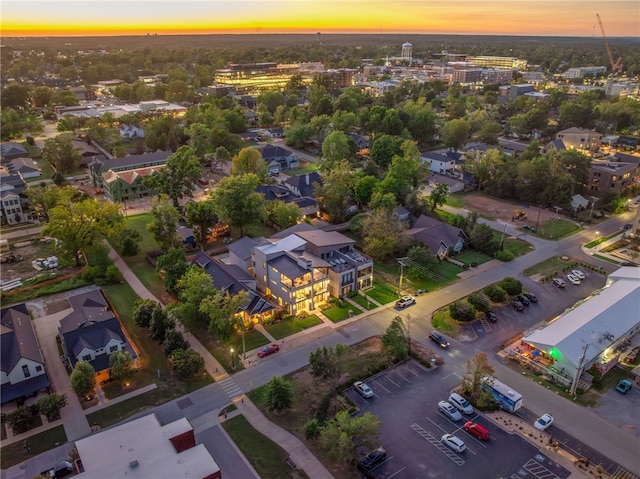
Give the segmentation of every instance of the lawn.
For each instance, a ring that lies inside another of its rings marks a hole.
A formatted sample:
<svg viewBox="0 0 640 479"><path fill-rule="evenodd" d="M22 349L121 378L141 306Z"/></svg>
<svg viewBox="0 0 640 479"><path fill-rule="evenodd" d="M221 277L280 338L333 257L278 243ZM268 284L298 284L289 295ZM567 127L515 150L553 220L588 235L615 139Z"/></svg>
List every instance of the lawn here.
<svg viewBox="0 0 640 479"><path fill-rule="evenodd" d="M556 256L548 259L531 267L524 270L523 273L526 276L536 275L551 276L555 273L560 272L572 265L576 262L571 258L564 260L560 257Z"/></svg>
<svg viewBox="0 0 640 479"><path fill-rule="evenodd" d="M285 170L284 173L288 175L297 175L309 173L317 171L321 168L319 163L306 163L303 167L293 170Z"/></svg>
<svg viewBox="0 0 640 479"><path fill-rule="evenodd" d="M362 295L365 294L366 296L366 293L360 292L361 293L356 296L351 298L350 299L355 302L362 307L362 309L366 310L370 310L374 309L378 307L375 303L372 302L364 296Z"/></svg>
<svg viewBox="0 0 640 479"><path fill-rule="evenodd" d="M396 301L398 298L397 289L391 284L385 281L375 278L374 279L373 284L373 288L366 291L367 295L376 301L381 304L387 304Z"/></svg>
<svg viewBox="0 0 640 479"><path fill-rule="evenodd" d="M431 322L434 328L448 335L452 336L456 336L459 329L456 321L451 318L449 312L449 308L445 308L439 310L434 313Z"/></svg>
<svg viewBox="0 0 640 479"><path fill-rule="evenodd" d="M335 323L356 315L363 313L361 310L350 303L344 301L341 307L336 304L326 309L322 309L322 313Z"/></svg>
<svg viewBox="0 0 640 479"><path fill-rule="evenodd" d="M466 203L466 195L462 193L456 193L454 194L447 195L446 200L446 205L456 208L463 208Z"/></svg>
<svg viewBox="0 0 640 479"><path fill-rule="evenodd" d="M30 449L30 453L25 453L22 441L18 441L0 449L0 467L4 469L20 463L35 456L67 442L66 435L64 431L64 427L61 425L56 427L31 436L28 438Z"/></svg>
<svg viewBox="0 0 640 479"><path fill-rule="evenodd" d="M537 235L547 239L560 239L576 232L581 228L572 222L561 219L553 219L540 226L537 231Z"/></svg>
<svg viewBox="0 0 640 479"><path fill-rule="evenodd" d="M267 332L276 339L281 339L309 328L323 323L316 315L310 315L304 318L290 317L273 324L267 325L264 326Z"/></svg>
<svg viewBox="0 0 640 479"><path fill-rule="evenodd" d="M222 425L226 431L255 469L259 476L264 479L278 479L282 478L301 479L309 477L301 470L293 470L285 463L288 456L287 452L268 438L253 428L243 415L240 415L223 422Z"/></svg>
<svg viewBox="0 0 640 479"><path fill-rule="evenodd" d="M263 237L267 238L273 236L276 232L276 230L261 223L259 224L250 225L244 228L244 232L245 236L254 237ZM234 231L234 239L240 238L239 231Z"/></svg>
<svg viewBox="0 0 640 479"><path fill-rule="evenodd" d="M81 278L79 271L78 274L69 278L56 282L29 289L24 289L3 293L1 295L3 305L18 303L43 296L75 289L89 284L91 284Z"/></svg>
<svg viewBox="0 0 640 479"><path fill-rule="evenodd" d="M455 259L464 263L468 265L475 262L479 265L487 262L492 260L494 258L479 251L471 250L467 250L455 256Z"/></svg>
<svg viewBox="0 0 640 479"><path fill-rule="evenodd" d="M510 252L514 257L518 257L527 254L533 250L531 244L523 240L514 238L509 238L504 240L503 247L504 251Z"/></svg>
<svg viewBox="0 0 640 479"><path fill-rule="evenodd" d="M138 369L125 381L115 380L107 383L101 386L106 398L110 400L138 389L158 381L157 373L150 370L146 370Z"/></svg>

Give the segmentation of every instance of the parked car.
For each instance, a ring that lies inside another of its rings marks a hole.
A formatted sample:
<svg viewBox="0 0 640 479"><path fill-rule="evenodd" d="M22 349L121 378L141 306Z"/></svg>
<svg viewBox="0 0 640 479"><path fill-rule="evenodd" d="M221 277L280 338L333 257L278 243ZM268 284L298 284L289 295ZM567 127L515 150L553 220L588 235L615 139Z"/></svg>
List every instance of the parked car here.
<svg viewBox="0 0 640 479"><path fill-rule="evenodd" d="M626 379L622 379L617 384L615 389L623 394L626 394L632 387L632 382Z"/></svg>
<svg viewBox="0 0 640 479"><path fill-rule="evenodd" d="M444 434L441 438L441 442L455 451L460 453L464 451L466 447L463 441L457 437L451 434Z"/></svg>
<svg viewBox="0 0 640 479"><path fill-rule="evenodd" d="M270 355L275 353L279 351L279 345L275 344L269 344L260 349L258 353L258 357L262 358Z"/></svg>
<svg viewBox="0 0 640 479"><path fill-rule="evenodd" d="M370 387L365 383L362 381L356 381L353 385L355 389L359 394L365 398L370 398L374 396L374 394Z"/></svg>
<svg viewBox="0 0 640 479"><path fill-rule="evenodd" d="M554 278L553 281L553 283L556 287L561 288L565 288L566 284L563 279L558 278Z"/></svg>
<svg viewBox="0 0 640 479"><path fill-rule="evenodd" d="M497 322L497 315L492 311L490 310L486 312L486 319L489 321L494 323Z"/></svg>
<svg viewBox="0 0 640 479"><path fill-rule="evenodd" d="M567 278L569 281L570 282L575 285L579 285L580 283L580 279L572 274L567 274Z"/></svg>
<svg viewBox="0 0 640 479"><path fill-rule="evenodd" d="M553 423L554 419L550 414L544 414L536 420L534 424L534 427L539 430L545 430Z"/></svg>
<svg viewBox="0 0 640 479"><path fill-rule="evenodd" d="M578 279L583 280L587 277L586 276L581 270L573 270L572 269L571 274L577 277Z"/></svg>
<svg viewBox="0 0 640 479"><path fill-rule="evenodd" d="M638 267L638 265L632 262L629 262L625 261L620 263L620 266L633 267Z"/></svg>
<svg viewBox="0 0 640 479"><path fill-rule="evenodd" d="M511 307L515 310L521 312L524 310L524 305L519 301L515 299L513 299L510 303Z"/></svg>
<svg viewBox="0 0 640 479"><path fill-rule="evenodd" d="M404 308L413 304L415 304L415 299L411 296L407 295L402 297L398 300L396 302L396 306L400 308Z"/></svg>
<svg viewBox="0 0 640 479"><path fill-rule="evenodd" d="M373 450L369 452L366 456L361 459L360 463L362 467L366 469L370 469L386 459L386 454L387 456L386 450L381 447Z"/></svg>
<svg viewBox="0 0 640 479"><path fill-rule="evenodd" d="M433 331L429 334L429 338L443 349L449 347L449 342L440 334L434 331Z"/></svg>
<svg viewBox="0 0 640 479"><path fill-rule="evenodd" d="M473 414L474 410L473 407L464 397L457 393L452 393L449 397L449 403L451 404L464 414Z"/></svg>
<svg viewBox="0 0 640 479"><path fill-rule="evenodd" d="M446 401L439 401L438 406L439 410L444 413L447 417L453 421L458 421L462 419L462 415L453 405Z"/></svg>
<svg viewBox="0 0 640 479"><path fill-rule="evenodd" d="M485 441L490 440L490 434L488 430L482 426L478 424L471 421L469 421L464 424L463 428L470 434L479 438Z"/></svg>
<svg viewBox="0 0 640 479"><path fill-rule="evenodd" d="M631 224L626 224L623 226L623 230L628 230L632 228L634 226Z"/></svg>
<svg viewBox="0 0 640 479"><path fill-rule="evenodd" d="M533 293L529 292L526 292L522 294L532 303L537 303L538 301L538 300L537 296Z"/></svg>
<svg viewBox="0 0 640 479"><path fill-rule="evenodd" d="M524 306L528 306L530 305L530 301L529 300L525 295L521 294L520 295L516 295L514 299L515 299L521 302Z"/></svg>

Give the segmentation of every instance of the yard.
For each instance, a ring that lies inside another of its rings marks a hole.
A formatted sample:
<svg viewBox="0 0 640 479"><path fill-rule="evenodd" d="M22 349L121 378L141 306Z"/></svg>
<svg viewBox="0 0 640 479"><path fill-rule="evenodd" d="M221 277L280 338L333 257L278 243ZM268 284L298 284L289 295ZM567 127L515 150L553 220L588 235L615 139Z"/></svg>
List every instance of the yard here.
<svg viewBox="0 0 640 479"><path fill-rule="evenodd" d="M576 232L581 228L574 223L563 219L553 219L538 227L536 234L547 239L560 239Z"/></svg>
<svg viewBox="0 0 640 479"><path fill-rule="evenodd" d="M61 425L56 427L31 436L28 439L30 449L30 453L25 452L22 441L18 441L0 449L0 467L4 469L20 463L35 456L67 442L66 435L64 431L64 427Z"/></svg>
<svg viewBox="0 0 640 479"><path fill-rule="evenodd" d="M361 310L352 304L346 301L337 302L337 301L327 308L322 310L322 313L335 323L335 322L339 322L348 318L362 313L362 310Z"/></svg>
<svg viewBox="0 0 640 479"><path fill-rule="evenodd" d="M269 325L264 326L266 331L272 336L277 339L281 339L309 328L323 323L316 315L309 315L303 318L290 317Z"/></svg>

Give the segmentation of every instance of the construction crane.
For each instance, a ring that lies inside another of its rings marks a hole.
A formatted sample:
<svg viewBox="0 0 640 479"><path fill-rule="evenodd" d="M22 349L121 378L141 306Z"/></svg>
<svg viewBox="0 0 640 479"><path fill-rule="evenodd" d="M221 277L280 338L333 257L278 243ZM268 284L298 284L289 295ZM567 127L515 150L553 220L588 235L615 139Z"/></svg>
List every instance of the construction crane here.
<svg viewBox="0 0 640 479"><path fill-rule="evenodd" d="M611 67L612 75L616 75L622 68L622 59L620 56L615 62L605 33L604 26L598 13L596 15L599 25L604 41L607 53L610 63Z"/></svg>

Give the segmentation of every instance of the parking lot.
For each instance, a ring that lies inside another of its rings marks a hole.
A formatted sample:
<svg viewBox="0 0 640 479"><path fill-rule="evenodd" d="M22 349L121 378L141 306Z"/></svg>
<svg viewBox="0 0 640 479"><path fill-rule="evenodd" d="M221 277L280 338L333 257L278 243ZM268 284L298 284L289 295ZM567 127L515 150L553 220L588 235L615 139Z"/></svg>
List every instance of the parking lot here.
<svg viewBox="0 0 640 479"><path fill-rule="evenodd" d="M464 416L462 420L452 421L438 410L438 402L447 398L452 389L460 384L462 371L446 365L430 371L418 363L411 360L366 380L374 394L373 398L365 399L352 388L344 393L351 398L362 412L370 412L380 418L380 444L387 452L387 458L369 471L373 476L381 479L451 477L462 474L466 477L493 477L563 479L569 476L569 471L552 462L532 445L518 435L512 435L499 428L478 412ZM474 421L488 429L491 435L490 441L482 441L467 433L463 428L465 421ZM464 441L467 449L459 454L439 441L444 433L453 434Z"/></svg>

